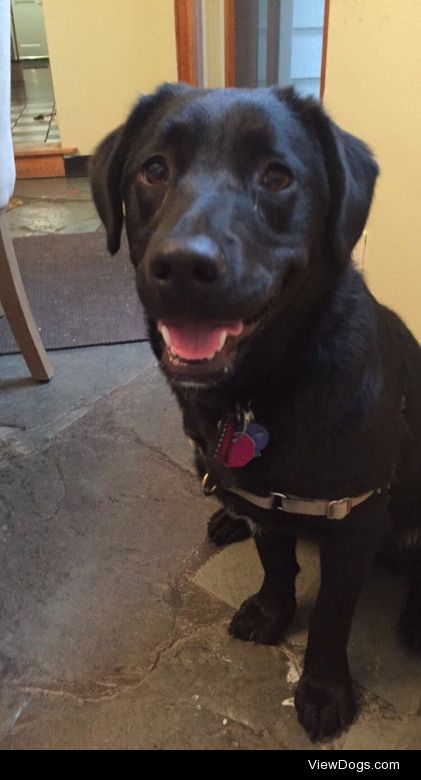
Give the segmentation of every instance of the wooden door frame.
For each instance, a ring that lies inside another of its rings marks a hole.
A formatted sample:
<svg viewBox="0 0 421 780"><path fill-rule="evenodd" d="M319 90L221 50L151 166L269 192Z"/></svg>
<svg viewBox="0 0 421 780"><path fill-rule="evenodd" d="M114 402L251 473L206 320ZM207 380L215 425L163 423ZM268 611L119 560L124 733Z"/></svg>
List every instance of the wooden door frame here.
<svg viewBox="0 0 421 780"><path fill-rule="evenodd" d="M174 9L176 40L177 62L178 77L179 81L187 82L195 87L198 83L198 53L199 11L198 0L174 0Z"/></svg>
<svg viewBox="0 0 421 780"><path fill-rule="evenodd" d="M201 81L201 73L199 52L201 43L201 21L199 0L174 0L175 31L176 35L177 68L179 81L184 81L196 87ZM225 54L224 59L225 87L235 86L235 0L224 0L224 46Z"/></svg>
<svg viewBox="0 0 421 780"><path fill-rule="evenodd" d="M235 34L235 0L224 0L224 56L225 78L225 87L234 87L236 83L235 52L236 45Z"/></svg>
<svg viewBox="0 0 421 780"><path fill-rule="evenodd" d="M321 68L320 89L320 100L323 101L324 94L325 88L326 72L327 58L328 36L329 20L330 4L330 0L324 0L325 3L324 8L323 35L322 54Z"/></svg>

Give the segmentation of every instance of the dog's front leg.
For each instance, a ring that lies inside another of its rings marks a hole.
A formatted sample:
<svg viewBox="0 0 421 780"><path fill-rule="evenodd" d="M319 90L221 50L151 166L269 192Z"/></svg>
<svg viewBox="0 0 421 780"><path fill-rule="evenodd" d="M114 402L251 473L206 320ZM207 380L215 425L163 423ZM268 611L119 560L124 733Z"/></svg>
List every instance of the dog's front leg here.
<svg viewBox="0 0 421 780"><path fill-rule="evenodd" d="M278 534L259 532L255 535L255 542L264 570L264 579L260 591L246 600L232 619L229 630L232 636L245 640L249 640L265 644L277 644L281 639L294 614L296 604L295 593L295 579L299 569L295 555L296 537Z"/></svg>
<svg viewBox="0 0 421 780"><path fill-rule="evenodd" d="M296 690L295 703L299 720L313 741L336 735L353 720L356 708L348 666L347 645L354 612L359 594L369 572L373 559L390 527L387 510L370 516L365 508L358 512L359 516L355 527L351 525L348 532L333 529L320 545L321 577L321 586L311 619L303 673Z"/></svg>

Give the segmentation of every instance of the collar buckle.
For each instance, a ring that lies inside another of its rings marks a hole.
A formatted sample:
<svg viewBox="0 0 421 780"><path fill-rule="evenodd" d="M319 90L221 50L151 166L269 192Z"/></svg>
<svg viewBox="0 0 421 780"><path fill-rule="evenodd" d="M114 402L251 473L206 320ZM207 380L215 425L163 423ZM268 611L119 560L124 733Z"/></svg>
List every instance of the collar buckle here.
<svg viewBox="0 0 421 780"><path fill-rule="evenodd" d="M270 494L273 499L273 503L272 508L281 511L285 511L282 502L287 499L287 495L279 492L271 492Z"/></svg>
<svg viewBox="0 0 421 780"><path fill-rule="evenodd" d="M344 498L339 500L333 500L328 503L326 514L327 518L333 520L341 520L345 518L351 511L353 506L351 498Z"/></svg>

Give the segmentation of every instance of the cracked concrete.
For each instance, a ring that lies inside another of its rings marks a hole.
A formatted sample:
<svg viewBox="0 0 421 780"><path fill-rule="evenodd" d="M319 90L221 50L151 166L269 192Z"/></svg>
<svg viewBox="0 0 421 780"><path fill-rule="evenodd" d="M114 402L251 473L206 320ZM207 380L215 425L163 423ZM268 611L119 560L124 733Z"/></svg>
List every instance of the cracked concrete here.
<svg viewBox="0 0 421 780"><path fill-rule="evenodd" d="M1 395L0 418L0 464L14 455L27 454L44 443L85 414L96 401L114 389L123 387L136 377L140 377L142 382L148 382L150 371L156 362L146 343L113 346L105 348L91 347L88 354L85 349L75 349L72 353L56 351L49 354L55 370L54 381L37 387L36 392L21 358L13 356L2 356L1 361L0 388ZM90 357L87 366L87 353Z"/></svg>
<svg viewBox="0 0 421 780"><path fill-rule="evenodd" d="M205 539L206 521L215 508L213 500L202 496L193 472L190 450L182 432L179 412L146 344L128 344L50 353L57 374L49 385L33 385L19 355L0 357L0 749L321 749L310 742L296 720L293 704L294 687L300 673L309 615L318 581L317 557L311 545L301 545L302 572L299 582L299 608L289 639L277 649L231 640L226 630L234 609L260 585L261 570L251 541L217 553ZM323 745L323 749L421 748L421 663L399 645L392 631L404 590L401 581L377 567L359 606L351 641L351 661L360 707L359 719L341 738ZM79 230L82 224L96 230L86 180L19 182L16 194L21 202L10 213L16 235L28 230Z"/></svg>

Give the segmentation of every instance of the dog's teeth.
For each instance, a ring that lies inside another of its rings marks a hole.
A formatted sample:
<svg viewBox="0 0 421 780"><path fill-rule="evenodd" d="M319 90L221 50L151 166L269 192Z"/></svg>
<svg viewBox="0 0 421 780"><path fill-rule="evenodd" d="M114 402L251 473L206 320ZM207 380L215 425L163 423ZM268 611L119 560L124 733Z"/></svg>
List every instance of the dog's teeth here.
<svg viewBox="0 0 421 780"><path fill-rule="evenodd" d="M164 325L162 325L160 329L161 333L166 345L171 348L171 337L168 328Z"/></svg>
<svg viewBox="0 0 421 780"><path fill-rule="evenodd" d="M223 349L227 336L227 332L222 330L219 341L218 351L220 351Z"/></svg>

